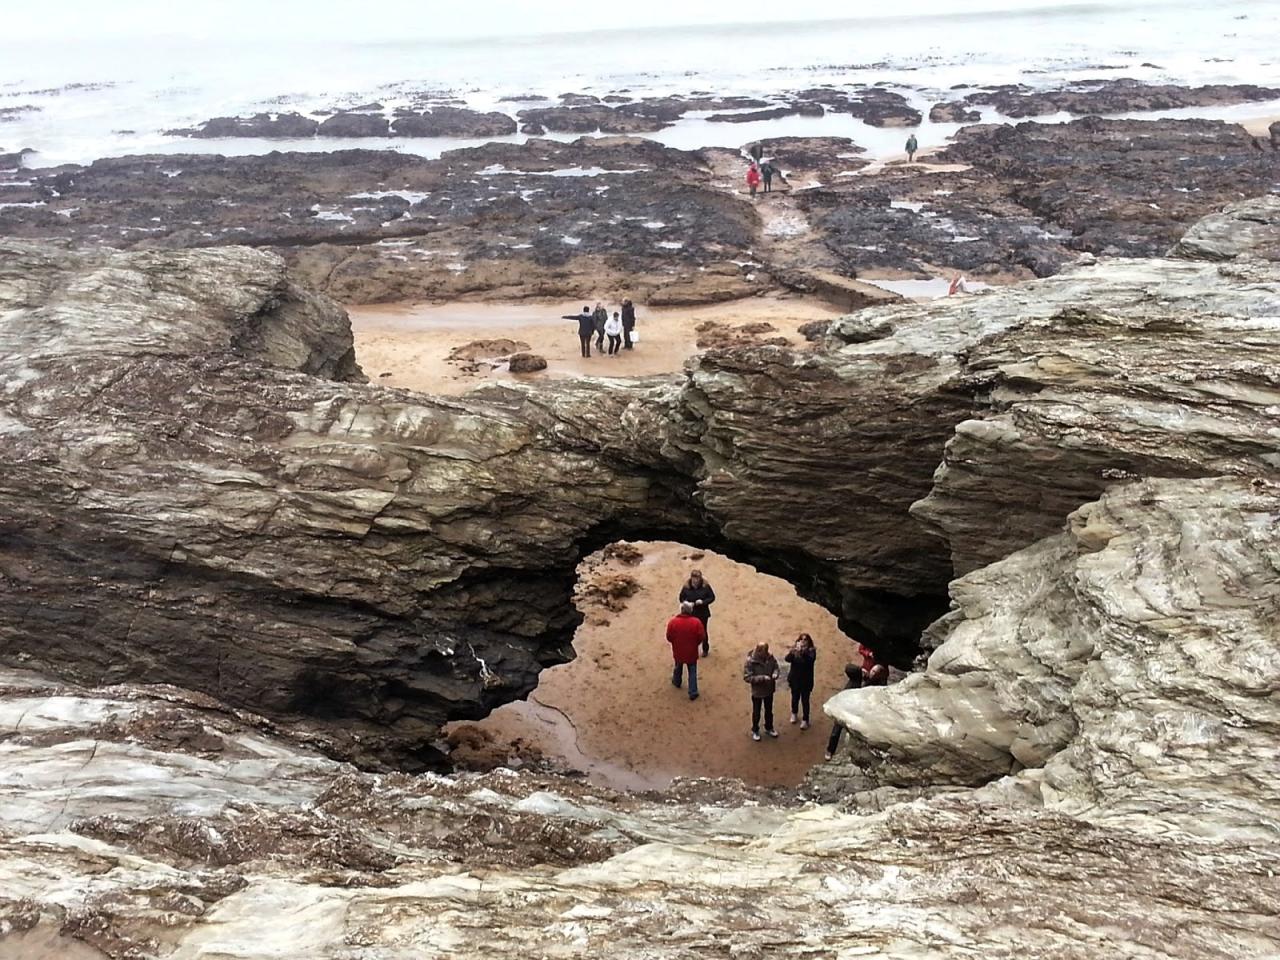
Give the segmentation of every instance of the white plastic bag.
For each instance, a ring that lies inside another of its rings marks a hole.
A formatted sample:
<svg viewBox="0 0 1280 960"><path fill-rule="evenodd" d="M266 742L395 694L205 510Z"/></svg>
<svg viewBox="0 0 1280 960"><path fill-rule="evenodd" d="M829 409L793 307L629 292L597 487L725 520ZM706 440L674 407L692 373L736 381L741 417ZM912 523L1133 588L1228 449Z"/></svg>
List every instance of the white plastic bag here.
<svg viewBox="0 0 1280 960"><path fill-rule="evenodd" d="M629 338L632 344L638 343L640 338L637 330L633 329L629 334Z"/></svg>

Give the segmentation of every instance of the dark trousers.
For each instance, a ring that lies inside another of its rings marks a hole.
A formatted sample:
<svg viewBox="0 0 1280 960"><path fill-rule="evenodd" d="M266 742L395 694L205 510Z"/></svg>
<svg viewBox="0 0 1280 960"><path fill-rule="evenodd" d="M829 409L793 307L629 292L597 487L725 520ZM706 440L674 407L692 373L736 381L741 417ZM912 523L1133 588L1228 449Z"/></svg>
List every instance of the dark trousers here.
<svg viewBox="0 0 1280 960"><path fill-rule="evenodd" d="M766 730L774 730L773 709L773 693L763 697L752 696L752 732L758 732L762 707L764 714L765 726Z"/></svg>
<svg viewBox="0 0 1280 960"><path fill-rule="evenodd" d="M581 352L582 357L591 357L591 342L593 334L592 333L580 334Z"/></svg>
<svg viewBox="0 0 1280 960"><path fill-rule="evenodd" d="M611 355L618 353L621 347L621 337L616 335L609 335L608 354Z"/></svg>
<svg viewBox="0 0 1280 960"><path fill-rule="evenodd" d="M709 619L703 619L701 620L704 630L704 640L702 644L702 655L706 657L709 653Z"/></svg>
<svg viewBox="0 0 1280 960"><path fill-rule="evenodd" d="M807 723L810 719L810 700L811 690L791 688L791 713L794 714L798 713L801 706L803 707L802 719Z"/></svg>
<svg viewBox="0 0 1280 960"><path fill-rule="evenodd" d="M836 753L841 737L845 729L843 725L837 722L834 725L827 744L826 753L834 755Z"/></svg>
<svg viewBox="0 0 1280 960"><path fill-rule="evenodd" d="M623 338L623 343L624 349L632 349L633 347L631 336L632 327L624 327Z"/></svg>
<svg viewBox="0 0 1280 960"><path fill-rule="evenodd" d="M690 698L695 698L699 695L697 679L697 662L687 665L689 681L688 691ZM677 687L681 685L683 669L687 666L676 661L673 667L672 684Z"/></svg>
<svg viewBox="0 0 1280 960"><path fill-rule="evenodd" d="M771 177L765 177L763 183L763 189L765 193L771 192Z"/></svg>
<svg viewBox="0 0 1280 960"><path fill-rule="evenodd" d="M598 350L604 350L604 339L605 335L602 329L596 333L596 346Z"/></svg>

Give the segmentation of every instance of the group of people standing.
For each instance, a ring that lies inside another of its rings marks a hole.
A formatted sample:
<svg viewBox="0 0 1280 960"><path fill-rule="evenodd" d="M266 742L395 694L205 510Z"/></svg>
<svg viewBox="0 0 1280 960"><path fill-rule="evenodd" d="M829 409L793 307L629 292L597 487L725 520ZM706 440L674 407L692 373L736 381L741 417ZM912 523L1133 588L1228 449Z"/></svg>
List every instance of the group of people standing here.
<svg viewBox="0 0 1280 960"><path fill-rule="evenodd" d="M673 655L672 685L679 689L687 672L689 700L699 699L698 666L700 658L710 655L709 621L716 594L699 570L694 569L679 594L680 611L667 623L666 636ZM751 700L751 738L758 742L762 740L761 723L765 735L776 739L779 735L774 724L774 699L781 674L780 664L767 643L761 641L750 650L743 665L743 680L749 685ZM811 728L811 695L815 685L817 650L811 635L801 632L783 659L789 666L787 681L791 694L790 723L799 723L801 731ZM845 668L846 689L887 684L888 668L876 660L874 652L859 644L862 664L848 663ZM825 756L830 761L845 729L836 723L829 738Z"/></svg>
<svg viewBox="0 0 1280 960"><path fill-rule="evenodd" d="M751 157L746 176L746 181L749 192L752 197L756 196L762 186L764 194L772 192L772 186L775 176L783 184L790 187L783 172L774 159L763 159L763 144L757 143L751 145L748 151Z"/></svg>
<svg viewBox="0 0 1280 960"><path fill-rule="evenodd" d="M635 332L636 322L636 311L631 299L624 299L618 311L611 313L598 301L593 309L585 304L580 314L563 316L563 319L577 321L582 357L591 358L591 345L594 338L597 351L605 352L605 340L608 339L607 354L614 357L623 349L631 350L638 339Z"/></svg>

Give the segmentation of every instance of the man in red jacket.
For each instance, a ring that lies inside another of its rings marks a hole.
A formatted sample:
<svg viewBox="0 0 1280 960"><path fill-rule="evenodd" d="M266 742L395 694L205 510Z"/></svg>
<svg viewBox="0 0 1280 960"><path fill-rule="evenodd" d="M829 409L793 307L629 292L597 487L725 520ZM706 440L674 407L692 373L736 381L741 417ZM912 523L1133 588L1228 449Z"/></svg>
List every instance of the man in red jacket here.
<svg viewBox="0 0 1280 960"><path fill-rule="evenodd" d="M666 630L666 639L671 646L674 664L671 683L678 689L681 685L684 668L688 668L689 683L688 694L691 701L698 699L697 670L700 647L705 642L706 634L702 622L693 612L694 608L692 603L685 602L680 605L680 612L668 622Z"/></svg>

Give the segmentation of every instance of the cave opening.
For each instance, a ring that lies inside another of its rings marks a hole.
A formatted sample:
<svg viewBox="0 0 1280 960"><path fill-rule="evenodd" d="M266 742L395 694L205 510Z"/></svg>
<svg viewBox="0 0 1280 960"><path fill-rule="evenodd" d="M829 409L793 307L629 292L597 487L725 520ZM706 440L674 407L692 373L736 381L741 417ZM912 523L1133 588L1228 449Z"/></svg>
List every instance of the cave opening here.
<svg viewBox="0 0 1280 960"><path fill-rule="evenodd" d="M822 702L844 687L846 662L858 662L857 637L848 636L828 608L801 597L793 584L721 553L670 540L619 540L590 553L578 564L574 601L582 620L573 637L574 660L541 671L536 689L525 699L501 706L484 719L451 723L447 733L452 762L462 768L543 763L582 771L593 783L623 790L662 789L677 777L732 777L760 786L796 786L823 756L831 723L822 712ZM700 569L717 594L709 624L710 655L699 662L699 697L696 702L671 684L672 657L664 636L667 621L677 610L679 590L693 568ZM751 699L741 671L748 648L758 642L768 642L783 671L774 699L776 738L750 739ZM801 632L812 635L818 650L809 729L792 722L784 656Z"/></svg>

